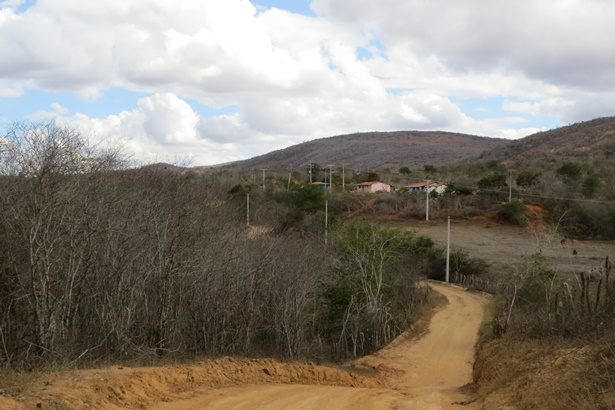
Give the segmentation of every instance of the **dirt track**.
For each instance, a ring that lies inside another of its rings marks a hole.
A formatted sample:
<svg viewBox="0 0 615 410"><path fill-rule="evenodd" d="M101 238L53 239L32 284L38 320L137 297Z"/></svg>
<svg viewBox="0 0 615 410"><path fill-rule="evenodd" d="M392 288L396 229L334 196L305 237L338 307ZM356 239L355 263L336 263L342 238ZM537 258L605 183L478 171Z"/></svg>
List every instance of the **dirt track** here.
<svg viewBox="0 0 615 410"><path fill-rule="evenodd" d="M437 283L430 283L432 287L448 299L448 303L440 308L431 319L428 334L417 340L411 339L409 334L402 335L381 351L350 364L355 370L303 362L282 362L272 359L221 358L188 365L176 365L152 367L133 367L113 366L101 368L43 373L23 385L19 394L7 396L0 388L0 409L20 410L33 408L52 409L108 409L141 408L174 410L183 409L344 409L436 409L462 407L451 403L468 400L456 389L471 381L474 347L487 298L478 294Z"/></svg>
<svg viewBox="0 0 615 410"><path fill-rule="evenodd" d="M407 409L474 408L467 405L463 406L454 404L468 399L456 389L471 381L474 346L476 342L486 300L483 296L440 284L430 284L434 289L447 297L449 303L439 310L433 317L427 334L419 340L412 340L403 334L386 348L373 355L358 360L356 364L379 368L384 371L383 388L340 387L315 385L262 384L214 389L206 389L189 392L186 398L156 405L150 408L155 410L198 409L208 408L217 409L325 409L329 408L376 409L384 408Z"/></svg>

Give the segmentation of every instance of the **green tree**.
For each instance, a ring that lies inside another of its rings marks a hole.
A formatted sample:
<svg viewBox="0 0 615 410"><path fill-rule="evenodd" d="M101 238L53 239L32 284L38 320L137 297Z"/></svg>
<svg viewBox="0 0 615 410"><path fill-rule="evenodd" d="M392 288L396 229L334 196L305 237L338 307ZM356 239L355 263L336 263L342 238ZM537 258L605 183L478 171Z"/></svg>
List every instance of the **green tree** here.
<svg viewBox="0 0 615 410"><path fill-rule="evenodd" d="M324 281L324 304L319 322L326 335L337 343L346 343L355 354L363 354L384 345L395 335L408 326L412 310L421 294L420 288L416 286L416 277L434 245L433 241L407 230L384 228L369 224L344 225L333 237L333 244L337 256L336 269ZM364 340L359 342L357 336L363 334Z"/></svg>
<svg viewBox="0 0 615 410"><path fill-rule="evenodd" d="M565 162L561 167L557 169L557 173L566 183L570 183L575 182L580 178L582 174L582 170L581 166L575 163L571 162Z"/></svg>
<svg viewBox="0 0 615 410"><path fill-rule="evenodd" d="M481 178L478 182L478 187L482 189L491 188L501 188L507 186L507 177L503 174L493 174L493 175L486 177Z"/></svg>
<svg viewBox="0 0 615 410"><path fill-rule="evenodd" d="M403 166L399 168L399 172L402 174L407 175L411 173L410 169L406 166Z"/></svg>
<svg viewBox="0 0 615 410"><path fill-rule="evenodd" d="M379 179L379 174L375 172L371 171L367 174L365 181L366 182L374 181L378 181Z"/></svg>
<svg viewBox="0 0 615 410"><path fill-rule="evenodd" d="M437 172L437 168L435 166L431 165L427 164L429 165L424 165L423 170L428 173L433 173Z"/></svg>
<svg viewBox="0 0 615 410"><path fill-rule="evenodd" d="M519 201L514 200L510 203L505 204L499 207L496 214L499 220L506 222L516 225L522 226L526 226L529 222L528 213L528 209L526 205Z"/></svg>
<svg viewBox="0 0 615 410"><path fill-rule="evenodd" d="M310 172L311 172L313 181L318 181L320 177L320 174L322 169L319 165L315 163L311 163L309 167L308 168L308 177Z"/></svg>
<svg viewBox="0 0 615 410"><path fill-rule="evenodd" d="M587 176L583 181L582 188L582 192L584 196L588 198L592 198L595 194L601 185L601 181L599 177L595 176Z"/></svg>
<svg viewBox="0 0 615 410"><path fill-rule="evenodd" d="M517 186L524 187L531 187L537 184L540 178L540 173L536 172L527 171L523 171L517 176L516 181Z"/></svg>

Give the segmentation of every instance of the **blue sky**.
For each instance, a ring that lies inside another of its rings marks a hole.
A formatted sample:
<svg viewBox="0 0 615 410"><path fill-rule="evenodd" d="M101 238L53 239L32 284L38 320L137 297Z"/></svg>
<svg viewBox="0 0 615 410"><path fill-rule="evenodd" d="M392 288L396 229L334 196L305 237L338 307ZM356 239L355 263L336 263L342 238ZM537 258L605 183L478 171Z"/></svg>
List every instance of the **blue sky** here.
<svg viewBox="0 0 615 410"><path fill-rule="evenodd" d="M255 5L267 8L277 8L290 11L294 13L302 14L304 15L313 16L314 12L310 9L310 5L311 1L305 0L290 0L286 1L282 0L259 0L254 2Z"/></svg>
<svg viewBox="0 0 615 410"><path fill-rule="evenodd" d="M134 108L140 98L144 97L149 94L122 88L106 88L98 98L91 100L82 98L78 93L67 91L49 91L41 89L32 88L24 90L23 94L17 97L0 98L0 122L7 123L18 121L27 120L33 113L52 110L52 104L56 103L67 109L69 113L79 113L97 117L107 116ZM311 1L295 0L286 1L282 0L261 0L253 3L259 9L278 8L300 14L314 16L313 11L309 8ZM203 118L234 113L238 111L238 106L230 105L219 108L206 105L194 99L187 98L186 102ZM36 4L36 0L27 0L18 6L17 11L22 14Z"/></svg>
<svg viewBox="0 0 615 410"><path fill-rule="evenodd" d="M613 113L615 105L615 54L614 3L572 0L554 9L549 1L515 2L496 0L488 7L450 0L436 2L385 0L358 3L353 0L322 0L312 1L242 0L205 0L159 1L154 8L148 0L108 0L94 3L87 9L73 0L0 0L0 127L7 127L12 121L53 119L86 129L125 145L139 159L187 156L202 164L228 161L262 153L310 139L358 131L405 129L456 131L495 137L518 138L546 129ZM272 13L272 8L284 9L290 13ZM575 19L574 34L567 21Z"/></svg>

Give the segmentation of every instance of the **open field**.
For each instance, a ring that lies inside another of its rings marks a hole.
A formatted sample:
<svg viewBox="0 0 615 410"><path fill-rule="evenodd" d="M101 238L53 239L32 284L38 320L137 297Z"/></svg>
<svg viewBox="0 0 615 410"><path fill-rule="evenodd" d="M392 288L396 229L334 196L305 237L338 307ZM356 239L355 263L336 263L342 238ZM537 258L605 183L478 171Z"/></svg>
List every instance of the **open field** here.
<svg viewBox="0 0 615 410"><path fill-rule="evenodd" d="M524 228L497 224L480 219L468 219L451 221L451 240L453 248L459 248L468 252L471 256L484 259L497 270L509 271L522 262L522 257L540 252L545 256L553 269L560 273L573 273L587 270L591 267L598 267L606 256L615 257L615 241L592 241L568 240L562 243L560 237L544 229ZM390 222L396 226L403 225L431 238L441 244L446 244L447 234L447 227L445 219L427 222L418 221Z"/></svg>

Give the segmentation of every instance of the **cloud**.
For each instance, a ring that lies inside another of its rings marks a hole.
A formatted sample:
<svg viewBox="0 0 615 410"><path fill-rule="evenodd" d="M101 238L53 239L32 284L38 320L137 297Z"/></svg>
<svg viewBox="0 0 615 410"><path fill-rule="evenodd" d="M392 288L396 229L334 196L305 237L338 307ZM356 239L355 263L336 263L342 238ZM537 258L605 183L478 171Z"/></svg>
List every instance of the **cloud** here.
<svg viewBox="0 0 615 410"><path fill-rule="evenodd" d="M516 1L498 0L487 2L476 0L465 1L445 0L435 2L383 0L378 2L363 0L314 0L312 8L327 18L354 27L357 21L376 32L389 47L396 48L401 47L422 58L433 56L450 68L459 72L477 71L488 72L497 69L520 71L530 78L566 86L599 88L615 85L615 55L611 51L615 46L615 26L611 23L615 11L615 3L603 0L571 0L556 2L545 0L524 0Z"/></svg>
<svg viewBox="0 0 615 410"><path fill-rule="evenodd" d="M607 114L615 102L615 94L609 91L615 84L615 28L610 21L615 4L601 0L551 2L546 0L497 1L419 1L315 0L311 5L317 16L305 16L278 9L258 9L248 0L184 0L180 2L161 0L111 0L87 4L73 0L39 0L24 12L17 12L20 1L9 1L0 8L0 98L19 94L24 87L76 92L86 101L98 99L107 87L123 88L148 94L131 109L96 118L45 107L33 109L33 116L62 118L92 129L93 134L122 140L138 158L186 154L203 164L262 153L311 138L358 131L402 129L439 129L513 138L535 129L531 119L547 116L565 123ZM494 118L477 120L453 101L484 96L503 96L502 114ZM237 113L201 118L189 104L192 99L209 107L237 106Z"/></svg>
<svg viewBox="0 0 615 410"><path fill-rule="evenodd" d="M80 113L70 114L63 107L55 106L54 111L41 114L38 119L54 119L60 123L74 127L79 130L95 144L108 147L118 147L134 160L147 162L164 161L169 162L188 161L196 165L226 162L242 158L235 144L217 142L209 139L201 133L199 126L200 118L185 101L170 93L152 95L140 99L134 109L100 118L93 118Z"/></svg>

